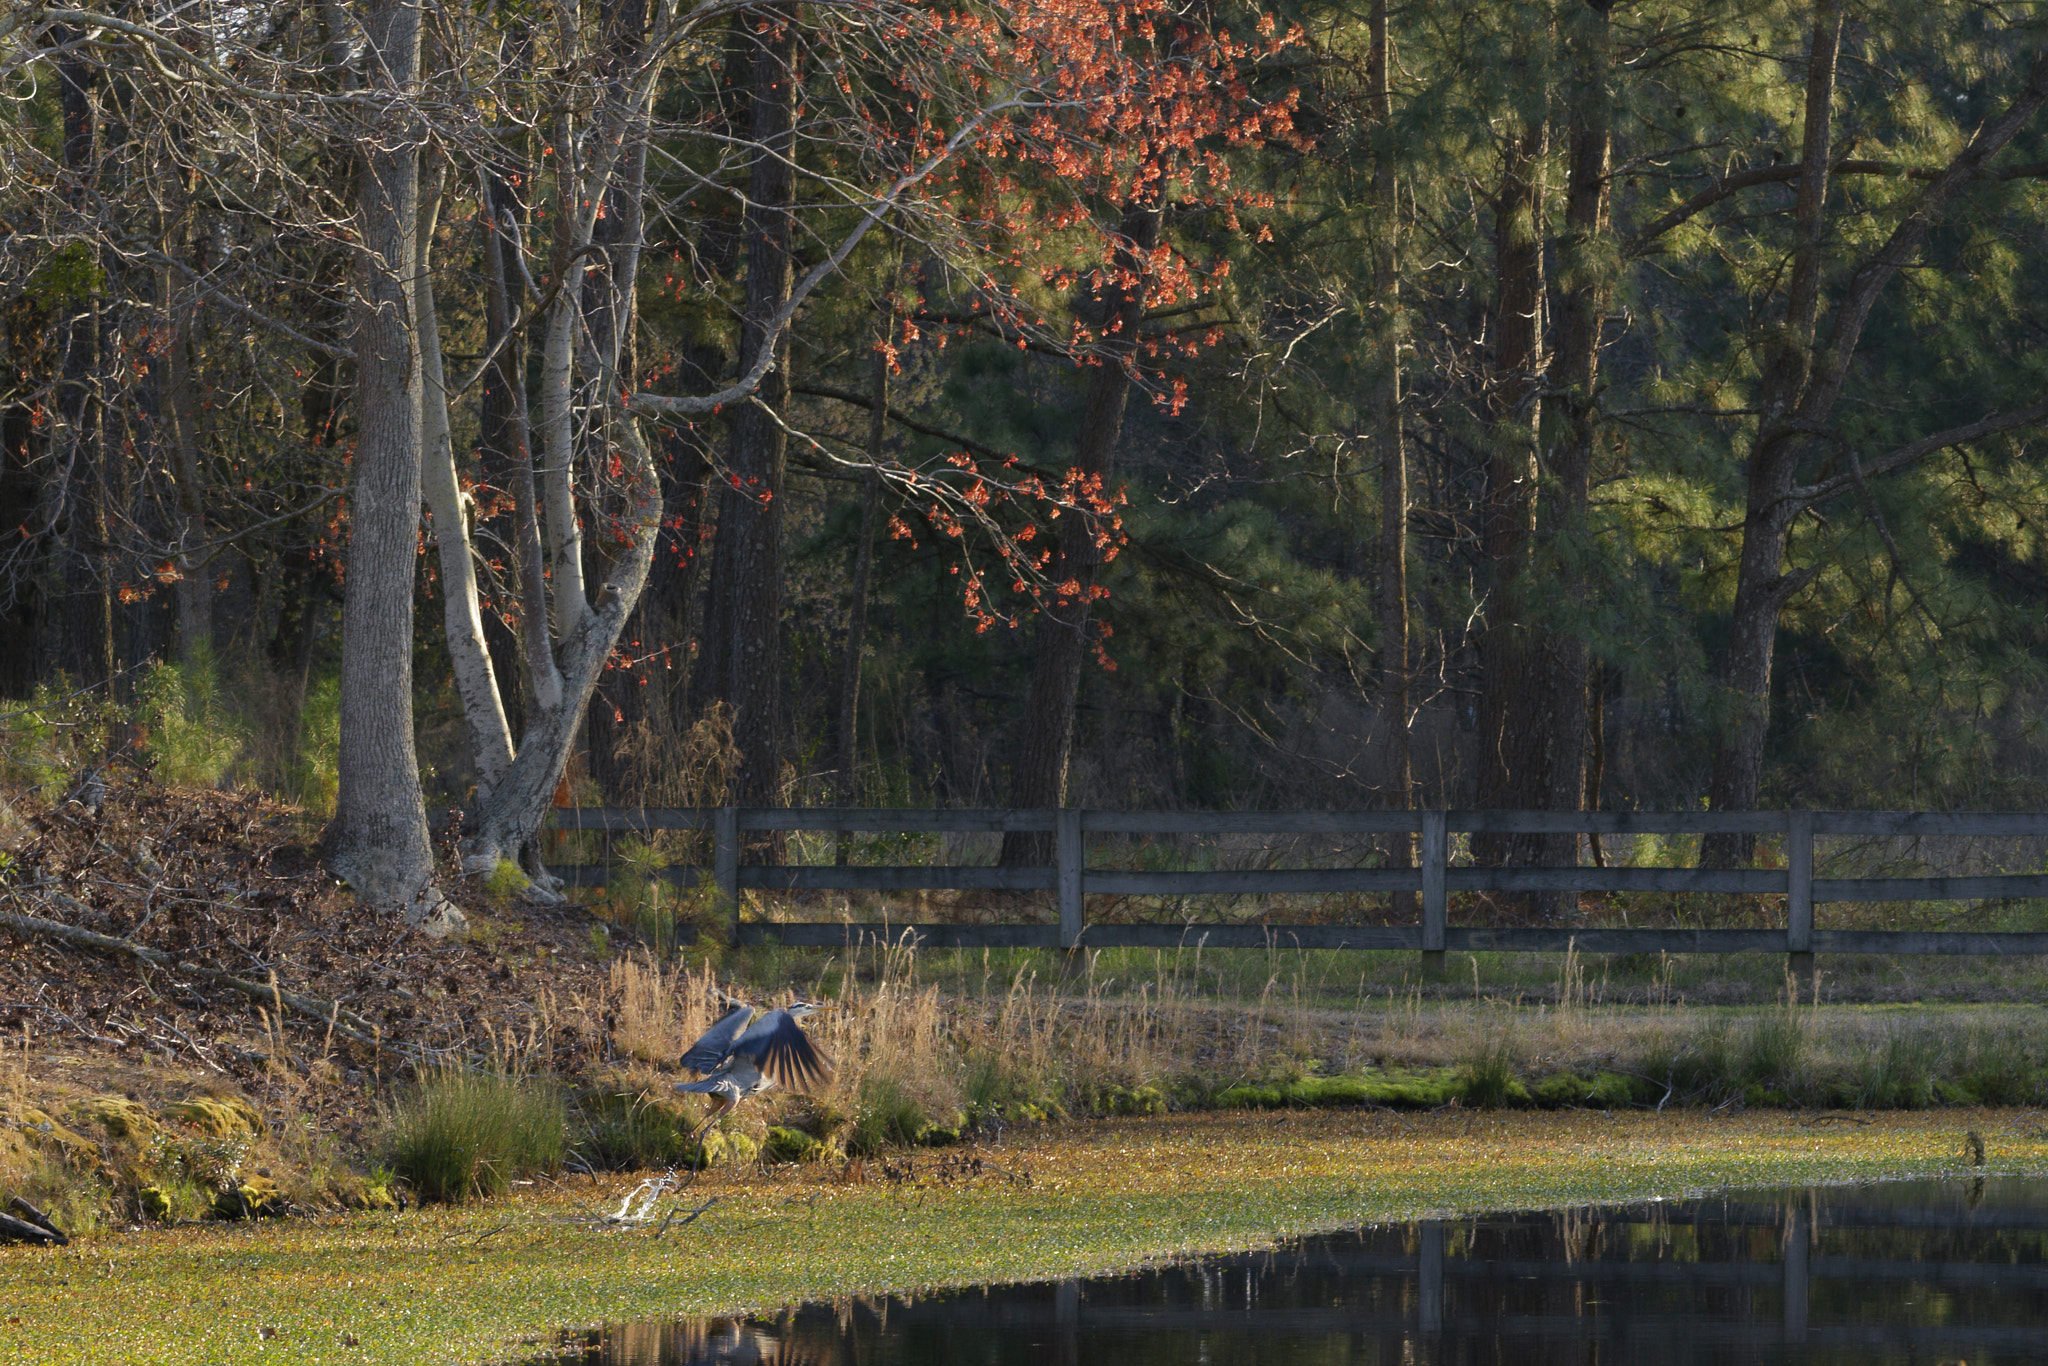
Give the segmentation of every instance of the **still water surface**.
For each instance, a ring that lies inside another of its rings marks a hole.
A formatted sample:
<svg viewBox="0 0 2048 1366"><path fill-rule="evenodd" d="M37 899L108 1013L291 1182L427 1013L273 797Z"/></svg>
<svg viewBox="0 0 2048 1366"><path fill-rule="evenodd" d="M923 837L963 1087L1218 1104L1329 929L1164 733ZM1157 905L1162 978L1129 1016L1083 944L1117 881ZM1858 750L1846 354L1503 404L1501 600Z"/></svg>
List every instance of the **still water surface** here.
<svg viewBox="0 0 2048 1366"><path fill-rule="evenodd" d="M1708 1199L1371 1227L1301 1239L1261 1253L1223 1256L1119 1276L802 1305L770 1319L705 1318L622 1324L566 1339L567 1359L593 1366L1039 1366L1312 1366L1321 1363L1935 1363L2048 1363L2048 1179L1993 1179L1743 1191Z"/></svg>

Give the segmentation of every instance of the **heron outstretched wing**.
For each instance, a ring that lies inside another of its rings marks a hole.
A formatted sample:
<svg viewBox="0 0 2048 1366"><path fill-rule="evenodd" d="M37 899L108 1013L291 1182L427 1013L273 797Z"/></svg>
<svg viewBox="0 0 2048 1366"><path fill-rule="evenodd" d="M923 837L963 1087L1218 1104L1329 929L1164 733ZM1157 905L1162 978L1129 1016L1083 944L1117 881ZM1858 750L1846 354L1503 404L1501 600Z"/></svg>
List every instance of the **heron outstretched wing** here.
<svg viewBox="0 0 2048 1366"><path fill-rule="evenodd" d="M811 1042L789 1011L779 1008L768 1012L755 1021L733 1047L753 1058L761 1073L780 1086L793 1091L808 1092L830 1083L834 1066Z"/></svg>
<svg viewBox="0 0 2048 1366"><path fill-rule="evenodd" d="M680 1065L706 1074L715 1071L730 1054L742 1031L755 1014L754 1007L738 1003L708 1029L681 1057Z"/></svg>

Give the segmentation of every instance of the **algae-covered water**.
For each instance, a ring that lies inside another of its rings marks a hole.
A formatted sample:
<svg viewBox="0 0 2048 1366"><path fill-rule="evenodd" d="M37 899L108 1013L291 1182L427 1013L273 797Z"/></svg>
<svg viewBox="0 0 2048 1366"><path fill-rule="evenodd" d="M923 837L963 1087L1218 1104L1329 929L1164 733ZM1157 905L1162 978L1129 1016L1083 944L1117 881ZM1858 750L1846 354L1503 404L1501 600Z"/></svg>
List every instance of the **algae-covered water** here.
<svg viewBox="0 0 2048 1366"><path fill-rule="evenodd" d="M2048 1180L2036 1178L1896 1182L1740 1191L1710 1198L1388 1224L1297 1239L1265 1251L1210 1257L1132 1274L805 1304L774 1315L643 1320L565 1336L550 1359L600 1366L711 1366L715 1363L803 1363L807 1366L1094 1366L1296 1366L1300 1363L1699 1363L2048 1363Z"/></svg>
<svg viewBox="0 0 2048 1366"><path fill-rule="evenodd" d="M1045 1126L990 1147L917 1154L914 1173L850 1172L831 1165L714 1168L683 1199L710 1207L689 1225L619 1229L600 1220L637 1177L534 1184L513 1198L471 1206L155 1229L77 1242L63 1250L0 1247L0 1362L145 1366L400 1366L527 1359L571 1329L712 1314L779 1316L779 1307L809 1302L882 1303L899 1294L923 1304L977 1285L1049 1283L1137 1270L1127 1289L1182 1275L1203 1256L1287 1246L1288 1239L1366 1225L1441 1230L1446 1324L1465 1323L1474 1261L1497 1260L1485 1211L1637 1206L1731 1190L1986 1175L1987 1183L2048 1176L2048 1126L2039 1112L1976 1110L1859 1115L1447 1111L1415 1114L1361 1110L1198 1115ZM1837 1280L1816 1279L1809 1323L1830 1324ZM1769 1268L1783 1232L1756 1225L1749 1262ZM1371 1282L1373 1296L1395 1296L1399 1277ZM1558 1285L1542 1293L1590 1295L1599 1289ZM1074 1300L1107 1311L1107 1290ZM960 1160L983 1162L982 1175L962 1174Z"/></svg>

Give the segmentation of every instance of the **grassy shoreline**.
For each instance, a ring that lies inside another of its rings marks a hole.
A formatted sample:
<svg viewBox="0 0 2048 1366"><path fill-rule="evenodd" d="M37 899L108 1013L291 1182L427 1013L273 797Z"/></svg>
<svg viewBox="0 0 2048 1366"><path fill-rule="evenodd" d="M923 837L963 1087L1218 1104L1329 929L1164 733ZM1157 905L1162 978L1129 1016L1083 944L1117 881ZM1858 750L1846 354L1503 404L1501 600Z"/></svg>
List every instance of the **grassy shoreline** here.
<svg viewBox="0 0 2048 1366"><path fill-rule="evenodd" d="M629 1177L532 1189L486 1205L293 1221L193 1227L82 1243L62 1252L0 1248L0 1358L54 1363L485 1362L530 1355L559 1329L601 1321L719 1311L769 1310L798 1299L1099 1273L1353 1224L1660 1197L1736 1187L1954 1174L2048 1174L2048 1134L2037 1112L1981 1109L1823 1117L1788 1114L1301 1111L1102 1121L1034 1129L977 1155L1031 1181L934 1182L937 1154L918 1154L919 1179L845 1184L827 1167L713 1170L691 1194L691 1205L719 1197L698 1223L664 1236L593 1229L587 1214L632 1184ZM1965 1131L1983 1135L1988 1165L1965 1167Z"/></svg>

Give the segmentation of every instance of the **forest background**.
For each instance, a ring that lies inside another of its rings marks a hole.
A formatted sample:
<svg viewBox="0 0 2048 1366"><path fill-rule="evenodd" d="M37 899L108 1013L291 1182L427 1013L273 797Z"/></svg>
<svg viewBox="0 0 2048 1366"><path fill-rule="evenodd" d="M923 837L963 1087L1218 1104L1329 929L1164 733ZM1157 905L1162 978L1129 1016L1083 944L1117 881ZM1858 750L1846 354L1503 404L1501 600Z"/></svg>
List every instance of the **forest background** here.
<svg viewBox="0 0 2048 1366"><path fill-rule="evenodd" d="M537 866L535 832L565 779L583 802L917 805L2041 808L2048 387L2048 8L2038 4L1511 3L1237 8L1134 0L1000 0L950 11L894 0L240 4L143 2L90 9L11 3L0 23L0 687L11 732L88 724L101 697L217 738L201 776L278 790L328 813L330 862L363 892L435 914L427 806L462 806L469 867ZM1474 847L1481 861L1576 862L1573 836ZM708 791L691 747L728 728L739 761Z"/></svg>

